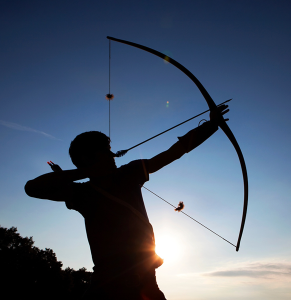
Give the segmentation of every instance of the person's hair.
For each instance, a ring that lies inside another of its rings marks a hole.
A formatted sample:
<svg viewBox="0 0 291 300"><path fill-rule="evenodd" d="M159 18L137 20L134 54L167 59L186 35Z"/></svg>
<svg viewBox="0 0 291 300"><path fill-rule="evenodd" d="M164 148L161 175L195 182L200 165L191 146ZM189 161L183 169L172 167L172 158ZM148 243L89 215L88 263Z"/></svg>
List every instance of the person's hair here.
<svg viewBox="0 0 291 300"><path fill-rule="evenodd" d="M69 154L74 165L78 168L88 166L82 161L82 156L88 158L88 160L95 157L96 152L110 150L110 138L101 132L97 131L88 131L90 132L85 132L76 136L75 138L71 143L69 149Z"/></svg>

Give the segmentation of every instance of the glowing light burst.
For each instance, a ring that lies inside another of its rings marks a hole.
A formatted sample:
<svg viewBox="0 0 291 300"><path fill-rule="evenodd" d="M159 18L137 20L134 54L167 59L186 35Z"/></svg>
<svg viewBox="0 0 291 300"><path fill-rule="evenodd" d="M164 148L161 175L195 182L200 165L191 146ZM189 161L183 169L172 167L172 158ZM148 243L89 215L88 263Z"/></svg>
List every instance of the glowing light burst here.
<svg viewBox="0 0 291 300"><path fill-rule="evenodd" d="M168 109L169 105L169 101L166 102L166 106Z"/></svg>
<svg viewBox="0 0 291 300"><path fill-rule="evenodd" d="M172 262L178 260L181 256L181 246L179 242L175 237L167 235L162 235L164 236L156 237L156 253L167 262Z"/></svg>
<svg viewBox="0 0 291 300"><path fill-rule="evenodd" d="M164 58L164 63L167 64L169 63L171 59L169 58L172 57L172 53L170 51L166 50L164 51L163 51L165 55Z"/></svg>
<svg viewBox="0 0 291 300"><path fill-rule="evenodd" d="M165 56L164 59L164 63L167 64L169 63L170 59L168 56Z"/></svg>

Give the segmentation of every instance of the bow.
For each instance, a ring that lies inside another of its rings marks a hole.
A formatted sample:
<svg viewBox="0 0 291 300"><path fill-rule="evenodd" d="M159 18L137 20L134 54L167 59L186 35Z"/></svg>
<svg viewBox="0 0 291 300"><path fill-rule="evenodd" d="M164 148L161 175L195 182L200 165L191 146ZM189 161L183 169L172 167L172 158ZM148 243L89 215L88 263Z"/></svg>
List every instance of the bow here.
<svg viewBox="0 0 291 300"><path fill-rule="evenodd" d="M204 87L200 82L189 70L179 63L173 59L167 56L162 53L148 47L127 41L107 36L108 39L111 40L129 45L135 47L153 54L165 60L175 66L189 77L196 85L204 97L209 107L210 111L215 111L217 108L217 106L209 94ZM237 243L236 247L236 251L238 251L240 247L240 244L244 228L247 211L248 201L248 180L246 167L243 155L239 146L232 132L222 117L222 119L219 126L230 140L236 151L240 162L243 177L244 187L244 201L242 217L241 225Z"/></svg>

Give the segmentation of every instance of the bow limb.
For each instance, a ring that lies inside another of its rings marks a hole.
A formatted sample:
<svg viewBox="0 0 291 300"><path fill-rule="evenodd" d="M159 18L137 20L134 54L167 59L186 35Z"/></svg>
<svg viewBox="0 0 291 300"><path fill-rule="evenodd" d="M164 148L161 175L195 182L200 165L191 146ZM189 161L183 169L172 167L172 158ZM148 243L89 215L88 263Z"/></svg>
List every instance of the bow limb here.
<svg viewBox="0 0 291 300"><path fill-rule="evenodd" d="M151 53L163 59L165 59L170 63L175 66L188 76L196 85L204 97L208 105L210 110L212 110L216 109L216 105L204 87L200 82L189 70L179 63L178 62L162 53L148 47L134 43L127 41L107 36L108 39L111 40L129 45L143 50Z"/></svg>
<svg viewBox="0 0 291 300"><path fill-rule="evenodd" d="M229 139L234 147L237 153L241 166L242 173L243 177L244 189L244 201L242 218L240 230L238 239L236 247L236 251L238 251L240 246L240 243L242 236L244 228L247 211L248 203L248 179L246 166L243 155L239 146L232 132L225 121L221 124L220 123L220 128L222 129Z"/></svg>
<svg viewBox="0 0 291 300"><path fill-rule="evenodd" d="M127 41L107 36L108 39L135 47L153 54L163 59L165 59L170 63L175 66L189 77L196 85L204 97L209 107L210 111L216 110L217 106L209 94L204 87L196 77L186 68L175 60L167 56L162 53L148 47ZM236 151L240 161L243 176L244 186L244 202L242 218L240 230L238 239L236 247L236 251L239 251L240 243L243 232L247 211L248 201L248 180L246 167L243 155L239 146L232 132L224 120L223 120L220 125L221 128L227 136L233 145Z"/></svg>

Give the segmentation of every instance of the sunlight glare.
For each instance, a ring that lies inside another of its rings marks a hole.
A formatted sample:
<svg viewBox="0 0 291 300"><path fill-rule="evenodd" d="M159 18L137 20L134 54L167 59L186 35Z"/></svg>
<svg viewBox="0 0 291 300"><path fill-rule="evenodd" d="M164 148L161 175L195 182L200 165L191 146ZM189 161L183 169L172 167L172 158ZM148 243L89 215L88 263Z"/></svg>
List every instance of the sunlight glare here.
<svg viewBox="0 0 291 300"><path fill-rule="evenodd" d="M179 242L175 237L167 235L164 235L160 237L156 237L156 252L160 257L164 259L165 262L172 262L178 260L178 259L181 255L181 246Z"/></svg>

